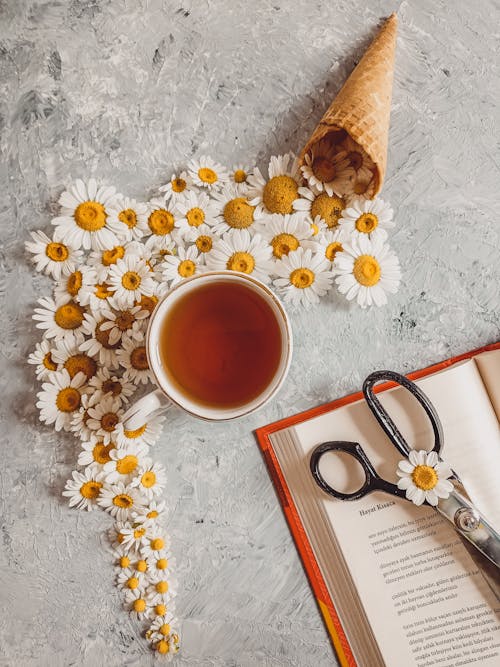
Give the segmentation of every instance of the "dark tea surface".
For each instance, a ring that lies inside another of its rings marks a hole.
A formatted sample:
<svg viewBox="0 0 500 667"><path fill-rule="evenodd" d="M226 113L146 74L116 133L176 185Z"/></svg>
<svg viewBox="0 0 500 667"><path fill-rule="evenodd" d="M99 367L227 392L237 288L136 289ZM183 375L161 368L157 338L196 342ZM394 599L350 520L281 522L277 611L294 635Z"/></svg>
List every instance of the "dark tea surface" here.
<svg viewBox="0 0 500 667"><path fill-rule="evenodd" d="M254 291L240 283L220 281L200 286L178 300L168 313L162 326L159 343L161 360L164 369L178 388L189 398L198 403L221 408L238 407L251 401L264 391L277 371L281 356L281 336L280 327L270 306Z"/></svg>

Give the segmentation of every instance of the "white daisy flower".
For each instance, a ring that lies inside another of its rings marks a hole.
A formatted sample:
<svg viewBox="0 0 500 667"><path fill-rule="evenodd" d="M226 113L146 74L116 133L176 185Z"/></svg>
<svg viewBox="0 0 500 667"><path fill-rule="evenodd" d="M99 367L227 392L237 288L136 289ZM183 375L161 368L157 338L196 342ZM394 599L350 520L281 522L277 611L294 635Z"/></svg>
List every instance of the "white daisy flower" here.
<svg viewBox="0 0 500 667"><path fill-rule="evenodd" d="M193 245L185 249L179 246L177 255L166 256L163 261L161 266L163 279L168 283L170 287L176 284L185 278L201 273L203 265L197 248Z"/></svg>
<svg viewBox="0 0 500 667"><path fill-rule="evenodd" d="M86 312L84 319L82 330L90 338L80 343L80 350L87 353L91 356L97 358L102 366L106 366L110 369L117 369L119 365L116 352L120 345L120 341L112 344L109 341L109 330L102 330L102 326L106 321L101 317L97 317Z"/></svg>
<svg viewBox="0 0 500 667"><path fill-rule="evenodd" d="M69 498L69 506L79 509L86 509L90 511L97 508L97 504L103 485L98 475L93 471L87 468L83 473L76 471L72 472L72 479L67 481L62 495Z"/></svg>
<svg viewBox="0 0 500 667"><path fill-rule="evenodd" d="M79 295L81 288L89 288L96 283L96 273L93 268L85 265L81 265L73 272L66 276L62 276L56 283L54 290L54 297L57 305L64 303L71 299L80 302Z"/></svg>
<svg viewBox="0 0 500 667"><path fill-rule="evenodd" d="M130 612L131 615L139 620L153 617L153 608L147 604L147 602L142 590L138 588L133 590L127 589L125 595L125 609Z"/></svg>
<svg viewBox="0 0 500 667"><path fill-rule="evenodd" d="M339 221L341 228L346 230L350 234L356 237L367 235L373 240L380 238L384 241L387 237L387 229L394 227L393 215L393 211L389 204L380 199L370 200L365 200L357 198L351 201L348 207L343 211L342 216Z"/></svg>
<svg viewBox="0 0 500 667"><path fill-rule="evenodd" d="M355 178L355 170L351 167L345 150L339 150L338 146L333 144L329 136L327 136L316 143L305 157L305 163L301 168L302 173L311 188L315 188L320 191L324 191L331 196L335 194L341 196L344 194L349 187L349 183Z"/></svg>
<svg viewBox="0 0 500 667"><path fill-rule="evenodd" d="M155 558L162 558L164 554L164 551L168 546L164 537L163 537L157 532L150 536L149 540L146 544L141 547L141 556L149 560ZM142 503L143 505L146 503Z"/></svg>
<svg viewBox="0 0 500 667"><path fill-rule="evenodd" d="M123 420L123 411L120 407L120 401L107 394L95 405L89 406L88 411L87 427L92 431L91 439L101 440L106 444L116 440L116 433L117 427Z"/></svg>
<svg viewBox="0 0 500 667"><path fill-rule="evenodd" d="M168 640L176 624L176 621L172 613L168 612L163 616L157 616L149 628L147 637L151 642L156 642Z"/></svg>
<svg viewBox="0 0 500 667"><path fill-rule="evenodd" d="M259 225L259 231L264 239L268 242L272 250L272 256L278 260L301 247L304 247L303 242L312 237L312 230L310 224L304 220L303 215L299 214L287 215L280 215L274 214L268 218Z"/></svg>
<svg viewBox="0 0 500 667"><path fill-rule="evenodd" d="M156 526L165 509L165 502L161 501L151 500L148 504L141 508L133 514L133 519L136 524L147 526Z"/></svg>
<svg viewBox="0 0 500 667"><path fill-rule="evenodd" d="M143 310L137 305L127 309L112 311L110 309L102 311L102 315L105 321L101 326L101 331L109 331L108 341L112 344L119 342L124 334L130 337L138 340L142 339L149 315L148 310Z"/></svg>
<svg viewBox="0 0 500 667"><path fill-rule="evenodd" d="M215 162L209 156L203 156L198 160L192 159L188 165L188 173L193 182L196 186L210 190L219 188L227 182L229 178L227 171L223 166Z"/></svg>
<svg viewBox="0 0 500 667"><path fill-rule="evenodd" d="M74 414L80 408L82 396L87 390L85 386L86 379L84 373L79 373L72 379L66 369L52 373L46 382L42 383L42 391L37 393L38 402L35 404L40 410L40 419L43 423L50 424L54 424L55 431L66 430L70 430L71 421Z"/></svg>
<svg viewBox="0 0 500 667"><path fill-rule="evenodd" d="M149 557L148 561L148 565L151 576L155 577L165 576L161 573L163 573L170 568L174 568L176 564L175 559L171 557L170 553L166 551L162 551L162 552L155 556Z"/></svg>
<svg viewBox="0 0 500 667"><path fill-rule="evenodd" d="M144 445L137 447L128 447L112 450L110 453L110 461L104 464L104 478L108 485L120 481L126 484L129 483L133 486L138 486L134 478L134 483L132 483L132 475L142 474L142 470L150 465L151 461L147 456L148 448Z"/></svg>
<svg viewBox="0 0 500 667"><path fill-rule="evenodd" d="M89 387L89 394L82 395L80 408L73 416L71 421L70 430L79 438L83 441L91 440L93 431L86 425L89 418L88 409L100 400L100 396L94 392L95 393L90 393L91 391Z"/></svg>
<svg viewBox="0 0 500 667"><path fill-rule="evenodd" d="M311 249L299 248L276 262L275 267L275 273L279 276L273 283L283 297L285 302L289 302L296 306L300 304L307 307L318 302L320 297L327 293L332 286L333 274L330 269L330 264L323 253L313 253Z"/></svg>
<svg viewBox="0 0 500 667"><path fill-rule="evenodd" d="M122 341L122 348L117 351L117 357L120 365L125 369L124 373L124 377L130 380L135 384L145 384L152 380L152 374L150 370L147 356L144 333L140 339L136 338L134 339L128 336L123 336Z"/></svg>
<svg viewBox="0 0 500 667"><path fill-rule="evenodd" d="M186 171L183 171L178 174L173 174L168 183L167 183L159 188L160 192L164 193L165 203L170 201L175 205L180 198L182 198L192 185L192 182Z"/></svg>
<svg viewBox="0 0 500 667"><path fill-rule="evenodd" d="M401 276L399 261L388 245L384 244L380 238L373 241L363 234L347 243L343 243L343 251L336 254L335 261L336 282L340 293L344 294L349 301L356 298L359 305L363 308L374 305L381 306L387 303L386 292L393 293L397 292Z"/></svg>
<svg viewBox="0 0 500 667"><path fill-rule="evenodd" d="M124 447L128 445L138 445L142 443L152 447L157 441L161 435L163 424L166 418L164 414L148 415L148 421L140 427L134 430L128 430L124 428L123 424L119 424L117 428L117 441L119 447Z"/></svg>
<svg viewBox="0 0 500 667"><path fill-rule="evenodd" d="M122 546L127 552L129 555L139 552L140 548L148 543L151 536L148 527L144 526L131 527L121 528L120 532L123 537ZM144 574L148 571L149 566L146 560L142 559L129 567L133 570Z"/></svg>
<svg viewBox="0 0 500 667"><path fill-rule="evenodd" d="M345 200L341 197L334 195L330 196L328 193L305 187L299 188L300 197L293 203L294 209L307 215L314 221L318 218L330 229L337 227L339 220L346 205Z"/></svg>
<svg viewBox="0 0 500 667"><path fill-rule="evenodd" d="M149 212L147 224L150 236L146 242L146 249L156 253L163 249L170 250L178 232L178 223L173 202L166 204L161 200L155 199L149 202Z"/></svg>
<svg viewBox="0 0 500 667"><path fill-rule="evenodd" d="M150 271L150 267L142 260L133 255L127 255L122 259L117 261L116 265L111 266L108 279L111 288L114 292L112 303L117 309L133 307L136 301L140 299L142 295L151 296L155 290L155 283Z"/></svg>
<svg viewBox="0 0 500 667"><path fill-rule="evenodd" d="M188 191L186 196L179 200L176 205L176 213L178 217L177 221L180 234L182 238L187 238L192 229L197 228L204 224L211 226L213 225L217 216L217 207L212 199L204 192L200 192Z"/></svg>
<svg viewBox="0 0 500 667"><path fill-rule="evenodd" d="M106 444L101 440L96 442L92 440L93 441L87 441L82 443L82 449L78 458L78 465L85 467L89 467L92 471L102 473L105 464L111 461L110 453L116 446L114 442ZM101 475L99 479L103 479Z"/></svg>
<svg viewBox="0 0 500 667"><path fill-rule="evenodd" d="M110 371L107 367L101 367L93 378L89 382L89 386L95 388L95 394L100 398L108 394L114 398L119 400L122 405L128 403L130 398L136 391L136 386L125 378L112 375Z"/></svg>
<svg viewBox="0 0 500 667"><path fill-rule="evenodd" d="M343 242L349 241L349 235L345 233L345 231L339 228L331 230L329 229L318 236L315 250L323 254L326 259L330 262L330 267L334 265L336 254L343 251Z"/></svg>
<svg viewBox="0 0 500 667"><path fill-rule="evenodd" d="M61 241L76 248L92 249L103 249L117 245L117 239L109 224L108 217L109 206L113 203L115 192L115 187L99 187L94 179L90 179L86 186L83 181L79 180L59 197L62 215L53 219L52 223L55 227L54 240Z"/></svg>
<svg viewBox="0 0 500 667"><path fill-rule="evenodd" d="M53 241L42 231L35 231L30 233L34 242L26 242L25 245L27 251L33 254L32 260L37 271L42 272L58 280L63 276L68 275L74 271L81 264L83 256L82 252L65 243Z"/></svg>
<svg viewBox="0 0 500 667"><path fill-rule="evenodd" d="M297 159L290 153L285 155L271 157L268 169L268 181L264 178L259 169L255 168L254 173L248 177L249 190L247 196L251 205L256 206L255 218L260 218L268 214L293 214L293 202L298 198L298 190L301 180Z"/></svg>
<svg viewBox="0 0 500 667"><path fill-rule="evenodd" d="M116 581L117 587L124 591L140 591L142 595L149 583L149 577L146 577L144 573L135 570L131 568L127 568L119 571L116 577Z"/></svg>
<svg viewBox="0 0 500 667"><path fill-rule="evenodd" d="M135 560L135 554L131 553L128 553L129 549L123 546L123 538L120 545L112 550L112 555L116 571L132 568L133 561ZM124 522L126 523L120 524L120 535L122 535L121 531L122 531L124 527L130 528L131 526L129 522ZM115 541L115 537L113 535L112 539L113 543Z"/></svg>
<svg viewBox="0 0 500 667"><path fill-rule="evenodd" d="M137 490L125 485L120 482L111 485L104 483L97 503L119 521L125 521L130 517L132 512L137 510L143 503L140 495Z"/></svg>
<svg viewBox="0 0 500 667"><path fill-rule="evenodd" d="M372 179L375 168L375 165L373 161L362 147L350 137L347 133L346 136L339 144L340 149L346 151L346 158L349 162L350 166L355 170L355 180L368 181Z"/></svg>
<svg viewBox="0 0 500 667"><path fill-rule="evenodd" d="M58 370L58 366L52 357L52 345L48 340L44 339L42 341L36 344L35 351L30 354L27 360L29 364L36 365L36 376L38 380L47 380L51 374Z"/></svg>
<svg viewBox="0 0 500 667"><path fill-rule="evenodd" d="M138 202L134 199L118 195L109 207L108 216L108 222L110 227L116 234L118 238L126 242L141 239L144 234L147 233L148 208L145 203Z"/></svg>
<svg viewBox="0 0 500 667"><path fill-rule="evenodd" d="M171 576L167 577L161 575L150 583L146 590L146 598L149 605L154 606L158 604L163 604L167 606L171 600L176 596L176 581Z"/></svg>
<svg viewBox="0 0 500 667"><path fill-rule="evenodd" d="M253 174L253 168L243 164L239 163L232 167L229 173L229 182L235 184L241 192L246 190L249 176Z"/></svg>
<svg viewBox="0 0 500 667"><path fill-rule="evenodd" d="M192 243L196 248L200 254L200 258L204 261L201 262L204 264L209 252L212 250L215 240L220 236L215 233L213 228L204 223L198 227L191 227L185 233L184 239L186 243Z"/></svg>
<svg viewBox="0 0 500 667"><path fill-rule="evenodd" d="M135 477L131 482L131 487L136 487L140 490L142 495L150 500L155 497L162 494L166 483L166 475L164 466L159 463L144 462L138 466Z"/></svg>
<svg viewBox="0 0 500 667"><path fill-rule="evenodd" d="M171 661L176 653L178 653L180 649L180 643L179 636L176 632L172 632L168 638L166 637L158 642L154 643L154 647L157 652L161 655L163 660ZM146 637L148 638L149 631L146 631Z"/></svg>
<svg viewBox="0 0 500 667"><path fill-rule="evenodd" d="M97 371L97 363L95 359L89 355L80 351L78 344L73 340L59 340L52 352L52 359L61 367L68 371L70 378L74 378L78 372L83 372L87 381L94 377Z"/></svg>
<svg viewBox="0 0 500 667"><path fill-rule="evenodd" d="M359 177L350 182L345 191L345 196L349 205L352 199L372 199L375 195L375 177L373 176L370 178L363 179Z"/></svg>
<svg viewBox="0 0 500 667"><path fill-rule="evenodd" d="M96 282L105 283L107 280L111 266L116 265L119 259L123 259L127 253L127 248L130 248L127 254L137 254L136 245L128 244L126 245L116 245L112 247L91 252L88 257L87 260L88 265L92 267L96 273Z"/></svg>
<svg viewBox="0 0 500 667"><path fill-rule="evenodd" d="M437 505L440 498L448 498L453 488L453 484L448 480L454 474L447 464L439 460L438 455L433 451L428 452L424 450L411 450L408 459L401 460L398 464L397 474L400 478L397 485L401 489L406 491L406 498L417 505L421 505L425 502L433 506Z"/></svg>
<svg viewBox="0 0 500 667"><path fill-rule="evenodd" d="M116 520L114 526L106 532L114 553L120 554L125 556L129 556L128 549L123 546L124 537L121 531L132 526L130 522L126 520L124 521ZM130 566L130 559L134 555L130 555L129 562L123 569Z"/></svg>
<svg viewBox="0 0 500 667"><path fill-rule="evenodd" d="M34 311L33 319L37 321L36 327L45 331L44 335L48 338L53 338L57 341L64 339L69 341L82 342L84 337L83 330L85 308L79 304L72 300L56 305L55 300L49 297L44 297L37 300L42 308L35 308Z"/></svg>
<svg viewBox="0 0 500 667"><path fill-rule="evenodd" d="M113 302L114 290L111 286L109 281L102 281L97 273L93 281L86 285L83 284L78 294L78 300L81 305L87 306L91 313L95 316L99 315L105 310L109 310ZM101 278L103 277L101 273Z"/></svg>
<svg viewBox="0 0 500 667"><path fill-rule="evenodd" d="M234 184L228 184L219 192L213 194L214 202L217 208L218 217L216 221L213 225L214 232L220 235L232 229L246 229L252 226L255 221L255 206L251 205L248 200Z"/></svg>
<svg viewBox="0 0 500 667"><path fill-rule="evenodd" d="M252 275L263 282L269 282L269 275L273 269L273 265L271 261L272 249L259 234L251 235L247 229L237 229L226 233L223 238L216 241L213 249L207 257L206 262L209 270L230 270Z"/></svg>
<svg viewBox="0 0 500 667"><path fill-rule="evenodd" d="M141 310L145 310L151 315L155 308L158 303L159 299L157 293L157 289L153 295L149 296L142 295L140 299L134 303L135 306L140 306Z"/></svg>

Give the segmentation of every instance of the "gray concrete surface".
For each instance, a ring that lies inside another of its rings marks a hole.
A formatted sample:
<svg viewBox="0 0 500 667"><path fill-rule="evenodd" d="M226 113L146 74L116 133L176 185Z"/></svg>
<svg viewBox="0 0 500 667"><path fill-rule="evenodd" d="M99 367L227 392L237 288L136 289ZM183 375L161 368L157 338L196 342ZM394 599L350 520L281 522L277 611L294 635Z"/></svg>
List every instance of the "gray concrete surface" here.
<svg viewBox="0 0 500 667"><path fill-rule="evenodd" d="M96 175L139 199L150 195L172 171L193 156L209 153L223 162L266 162L269 155L299 148L372 36L379 19L398 8L400 21L387 178L383 193L395 209L398 226L391 237L405 273L402 288L385 309L364 312L332 295L313 311L292 317L297 349L288 382L277 399L262 412L232 424L209 426L173 411L155 454L168 468L168 525L177 559L178 599L183 645L178 665L226 665L313 666L335 664L333 653L252 432L258 426L358 388L366 373L383 365L405 372L499 338L499 193L498 2L375 1L261 0L251 3L240 0L4 0L0 2L1 258L0 380L1 428L0 666L151 666L154 660L135 623L120 610L103 533L107 518L101 511L86 515L69 510L59 495L76 459L77 441L57 434L37 422L34 372L24 363L37 337L30 315L36 298L47 290L49 282L33 273L22 248L30 229L47 228L58 196L69 179Z"/></svg>

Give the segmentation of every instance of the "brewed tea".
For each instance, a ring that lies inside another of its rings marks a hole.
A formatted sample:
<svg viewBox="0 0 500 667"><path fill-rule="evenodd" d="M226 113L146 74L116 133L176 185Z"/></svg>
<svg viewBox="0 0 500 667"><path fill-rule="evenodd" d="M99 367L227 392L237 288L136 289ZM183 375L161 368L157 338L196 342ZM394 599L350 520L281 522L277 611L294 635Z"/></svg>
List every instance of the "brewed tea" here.
<svg viewBox="0 0 500 667"><path fill-rule="evenodd" d="M250 288L239 283L227 281L218 281L203 285L181 297L172 307L166 316L160 332L159 348L163 368L178 389L192 401L214 407L228 408L241 406L253 400L263 392L273 379L280 363L282 344L280 326L272 309L261 296Z"/></svg>

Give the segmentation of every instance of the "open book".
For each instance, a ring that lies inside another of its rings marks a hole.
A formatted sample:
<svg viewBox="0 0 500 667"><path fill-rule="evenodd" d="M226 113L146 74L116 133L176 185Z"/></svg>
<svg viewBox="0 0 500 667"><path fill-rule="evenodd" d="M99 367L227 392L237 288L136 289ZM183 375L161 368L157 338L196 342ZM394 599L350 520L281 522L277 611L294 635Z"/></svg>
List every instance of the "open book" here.
<svg viewBox="0 0 500 667"><path fill-rule="evenodd" d="M418 507L409 502L377 491L357 501L339 501L324 493L315 483L309 469L310 454L317 445L330 440L358 441L382 477L397 483L396 468L402 457L387 438L363 400L362 394L357 394L257 430L257 436L341 665L357 665L361 667L459 667L472 664L488 667L500 666L500 605L453 527L431 507ZM410 375L430 398L443 424L444 442L442 457L459 476L474 503L500 533L500 343ZM414 398L401 388L382 388L379 397L407 440L416 449L431 449L433 442L431 424ZM362 484L353 485L351 465L334 453L322 457L321 474L338 489L350 492Z"/></svg>

